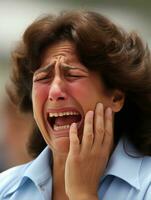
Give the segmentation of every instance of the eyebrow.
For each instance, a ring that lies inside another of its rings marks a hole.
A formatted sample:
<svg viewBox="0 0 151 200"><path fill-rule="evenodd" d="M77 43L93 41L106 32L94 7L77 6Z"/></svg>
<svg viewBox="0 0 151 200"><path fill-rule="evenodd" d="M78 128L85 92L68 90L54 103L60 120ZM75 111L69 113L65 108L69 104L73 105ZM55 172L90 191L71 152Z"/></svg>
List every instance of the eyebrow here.
<svg viewBox="0 0 151 200"><path fill-rule="evenodd" d="M71 66L72 65L63 64L62 66L65 71L72 70L76 70L76 69L80 70L84 72L88 72L88 70L83 69L83 68Z"/></svg>
<svg viewBox="0 0 151 200"><path fill-rule="evenodd" d="M35 71L35 75L42 72L47 72L45 73L49 72L53 65L51 64L49 64L45 66L40 68L39 69Z"/></svg>
<svg viewBox="0 0 151 200"><path fill-rule="evenodd" d="M82 71L86 73L89 71L84 69L83 69L79 67L75 67L70 65L64 64L60 65L62 66L63 70L67 71L72 70L76 70L77 69ZM43 72L47 73L50 72L51 68L52 70L53 64L49 64L45 66L40 68L39 69L35 71L35 75L39 73Z"/></svg>

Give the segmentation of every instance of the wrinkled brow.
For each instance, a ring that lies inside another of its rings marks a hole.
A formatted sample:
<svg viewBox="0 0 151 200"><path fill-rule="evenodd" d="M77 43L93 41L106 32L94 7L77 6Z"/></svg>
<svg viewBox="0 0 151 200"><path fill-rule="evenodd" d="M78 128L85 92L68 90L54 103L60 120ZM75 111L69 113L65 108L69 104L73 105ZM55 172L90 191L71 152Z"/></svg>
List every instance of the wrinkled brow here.
<svg viewBox="0 0 151 200"><path fill-rule="evenodd" d="M77 66L76 68L76 66L72 66L67 64L60 64L61 68L65 71L74 70L79 69L84 72L88 72L88 70L87 69L83 69L83 68ZM35 75L39 73L43 72L47 73L52 71L54 64L54 63L50 64L49 64L43 67L42 67L35 71Z"/></svg>

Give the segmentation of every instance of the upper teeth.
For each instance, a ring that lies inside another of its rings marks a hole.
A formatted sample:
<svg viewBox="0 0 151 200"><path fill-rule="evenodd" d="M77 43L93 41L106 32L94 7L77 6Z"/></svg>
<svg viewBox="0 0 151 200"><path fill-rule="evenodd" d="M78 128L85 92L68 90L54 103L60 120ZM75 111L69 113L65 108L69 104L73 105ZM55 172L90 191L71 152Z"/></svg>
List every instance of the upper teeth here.
<svg viewBox="0 0 151 200"><path fill-rule="evenodd" d="M79 115L79 113L78 112L74 112L70 111L71 112L67 112L53 113L49 113L49 117L56 117L68 115Z"/></svg>

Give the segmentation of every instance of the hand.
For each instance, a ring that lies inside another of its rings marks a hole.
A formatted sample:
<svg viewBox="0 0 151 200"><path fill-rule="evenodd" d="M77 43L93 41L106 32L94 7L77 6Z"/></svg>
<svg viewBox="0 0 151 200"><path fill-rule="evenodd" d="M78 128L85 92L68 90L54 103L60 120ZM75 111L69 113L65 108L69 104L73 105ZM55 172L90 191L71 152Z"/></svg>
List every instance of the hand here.
<svg viewBox="0 0 151 200"><path fill-rule="evenodd" d="M96 107L95 114L92 110L87 112L85 118L83 136L81 144L78 137L76 124L74 122L70 128L70 146L69 153L67 157L65 169L65 185L66 193L70 200L78 199L89 200L97 199L97 191L100 179L103 174L105 169L111 152L113 147L113 126L112 113L111 108L107 108L104 114L104 109L102 104L98 103Z"/></svg>

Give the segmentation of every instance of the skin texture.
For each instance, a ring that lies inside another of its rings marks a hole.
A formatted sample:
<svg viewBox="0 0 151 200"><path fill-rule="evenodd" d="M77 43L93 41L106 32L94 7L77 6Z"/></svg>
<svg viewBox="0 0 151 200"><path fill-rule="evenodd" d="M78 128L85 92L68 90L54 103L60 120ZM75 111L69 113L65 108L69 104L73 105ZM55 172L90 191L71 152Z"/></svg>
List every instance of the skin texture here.
<svg viewBox="0 0 151 200"><path fill-rule="evenodd" d="M122 94L120 91L116 90L107 93L105 87L98 74L94 72L90 72L86 67L81 64L78 58L73 44L68 41L62 41L48 47L42 56L41 67L34 73L32 95L34 115L36 121L46 142L52 150L53 154L53 199L60 199L57 192L59 188L61 199L92 199L90 200L97 199L97 190L100 177L103 173L113 146L113 112L118 112L122 107L124 101L124 97L117 101L115 101L115 97ZM54 131L50 126L47 119L48 113L71 111L78 111L82 117L80 124L73 123L70 127L71 128L58 131Z"/></svg>

